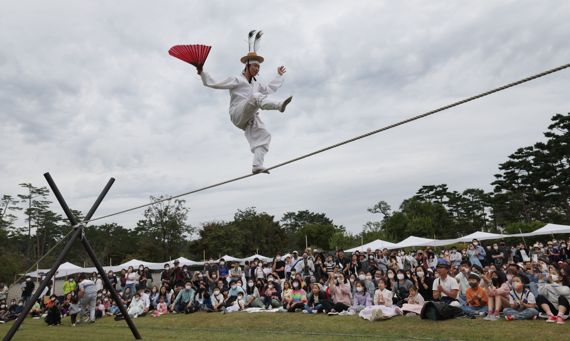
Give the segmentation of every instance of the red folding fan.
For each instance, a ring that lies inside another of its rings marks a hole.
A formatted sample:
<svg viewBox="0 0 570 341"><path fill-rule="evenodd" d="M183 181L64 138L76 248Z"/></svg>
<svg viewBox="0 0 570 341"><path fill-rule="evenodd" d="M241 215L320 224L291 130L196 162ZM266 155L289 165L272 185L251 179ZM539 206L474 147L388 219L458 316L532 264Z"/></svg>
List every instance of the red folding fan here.
<svg viewBox="0 0 570 341"><path fill-rule="evenodd" d="M176 45L170 48L169 53L170 55L186 62L200 68L203 66L206 60L211 49L211 46L196 44L194 45Z"/></svg>

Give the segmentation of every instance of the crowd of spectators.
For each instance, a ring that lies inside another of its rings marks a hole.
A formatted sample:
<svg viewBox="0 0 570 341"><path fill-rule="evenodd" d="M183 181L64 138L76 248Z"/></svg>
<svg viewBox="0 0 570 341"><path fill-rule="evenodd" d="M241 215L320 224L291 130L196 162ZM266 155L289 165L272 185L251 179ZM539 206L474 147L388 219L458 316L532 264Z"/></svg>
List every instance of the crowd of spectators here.
<svg viewBox="0 0 570 341"><path fill-rule="evenodd" d="M564 324L570 309L570 239L564 240L551 240L528 247L523 243L508 246L503 242L490 244L485 247L476 239L463 248L435 249L429 247L417 250L368 250L347 255L341 250L329 254L308 249L299 254L296 250L284 257L277 253L272 261L265 262L258 259L245 263L208 260L202 269L192 269L175 261L173 267L166 263L158 282L153 282L150 270L142 265L137 268L130 267L118 273L109 272L108 277L121 298L121 302L115 302L98 274L71 276L63 283L63 296L45 294L34 306L30 315L35 318L43 317L50 326L60 324L62 318L69 316L72 324L93 322L98 318L113 316L116 320L123 319L118 304L124 305L132 319L144 316L160 317L165 314L188 314L200 311L225 313L245 311L281 312L338 315L357 315L368 320L377 320L402 315L420 315L425 302L433 301L460 308L468 317L493 321L503 318L509 321L543 318L548 322ZM7 287L0 283L0 321L5 322L17 317L34 290L34 283L28 278L22 285L21 300L12 299L7 305Z"/></svg>

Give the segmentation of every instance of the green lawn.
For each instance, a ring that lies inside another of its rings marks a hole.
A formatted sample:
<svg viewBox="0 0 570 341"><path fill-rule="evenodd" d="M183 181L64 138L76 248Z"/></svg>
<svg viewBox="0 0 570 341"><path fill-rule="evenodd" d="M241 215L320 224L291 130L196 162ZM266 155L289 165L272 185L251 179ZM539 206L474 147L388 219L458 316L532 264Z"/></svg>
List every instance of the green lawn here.
<svg viewBox="0 0 570 341"><path fill-rule="evenodd" d="M147 340L184 339L219 340L282 340L294 340L302 338L313 340L381 339L390 340L527 340L570 340L570 321L566 325L548 324L543 320L533 321L492 321L461 319L437 322L421 320L417 317L397 317L387 321L369 322L354 316L307 315L299 313L236 313L224 315L217 313L198 313L190 315L169 315L158 318L144 317L134 320L143 338ZM67 317L61 326L49 327L41 320L27 319L16 334L14 340L122 340L129 340L133 339L129 329L124 321L115 321L111 318L100 319L94 324L72 327ZM12 324L0 325L0 335L4 335Z"/></svg>

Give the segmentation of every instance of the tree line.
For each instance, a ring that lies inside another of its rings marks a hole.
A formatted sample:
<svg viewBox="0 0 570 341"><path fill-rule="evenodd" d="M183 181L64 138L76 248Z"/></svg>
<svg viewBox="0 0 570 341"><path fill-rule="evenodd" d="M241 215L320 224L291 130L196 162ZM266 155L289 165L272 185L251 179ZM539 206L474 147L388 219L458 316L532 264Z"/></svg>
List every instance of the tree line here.
<svg viewBox="0 0 570 341"><path fill-rule="evenodd" d="M164 197L150 197L155 204L148 207L134 226L121 226L115 223L87 226L86 233L103 264L116 264L134 258L157 262L181 256L192 259L217 258L225 254L239 257L248 256L256 252L267 255L309 247L325 250L345 248L378 239L397 242L411 235L440 239L455 238L477 231L514 233L531 231L545 223L570 224L570 115L555 114L544 135L546 140L530 146L519 148L498 166L498 172L491 183L492 190L488 192L479 188L470 188L460 191L450 189L446 184L423 185L412 197L405 199L395 211L384 201L380 200L367 210L379 218L364 224L361 233L352 234L323 213L307 211L287 212L279 219L265 212L259 212L253 207L238 209L231 221L209 221L193 227L187 222L190 211L183 200L168 200L160 202ZM43 255L70 231L71 227L61 215L51 210L50 191L45 187L38 187L28 183L21 183L21 193L15 195L3 194L0 203L0 252L3 261L0 265L0 281L11 281L15 274L27 268ZM79 265L91 265L78 242L66 260ZM60 249L57 249L40 263L40 267L49 267ZM82 212L73 211L80 218Z"/></svg>

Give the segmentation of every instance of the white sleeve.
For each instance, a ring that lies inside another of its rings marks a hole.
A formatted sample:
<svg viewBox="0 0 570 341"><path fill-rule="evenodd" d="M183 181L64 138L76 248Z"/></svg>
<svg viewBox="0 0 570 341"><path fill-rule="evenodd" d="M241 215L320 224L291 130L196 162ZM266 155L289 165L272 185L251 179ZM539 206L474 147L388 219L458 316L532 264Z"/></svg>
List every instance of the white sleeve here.
<svg viewBox="0 0 570 341"><path fill-rule="evenodd" d="M203 71L200 75L204 86L205 86L216 89L231 89L237 86L238 85L238 81L236 77L229 77L224 80L220 82L215 81L207 72Z"/></svg>
<svg viewBox="0 0 570 341"><path fill-rule="evenodd" d="M284 77L279 75L277 75L271 82L266 85L262 85L261 83L259 89L262 94L271 94L277 91L277 89L281 87L283 83L284 79Z"/></svg>

